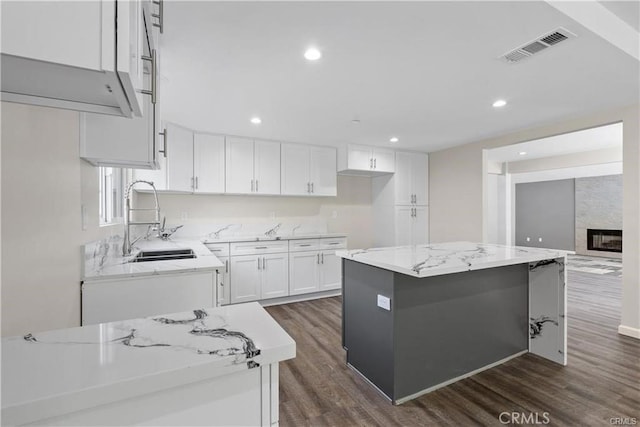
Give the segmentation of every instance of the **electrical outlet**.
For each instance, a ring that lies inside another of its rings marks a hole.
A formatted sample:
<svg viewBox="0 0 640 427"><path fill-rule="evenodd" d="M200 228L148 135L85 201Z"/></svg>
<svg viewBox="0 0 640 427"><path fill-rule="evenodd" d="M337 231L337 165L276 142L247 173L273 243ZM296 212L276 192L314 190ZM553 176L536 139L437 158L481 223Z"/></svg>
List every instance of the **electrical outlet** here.
<svg viewBox="0 0 640 427"><path fill-rule="evenodd" d="M391 299L382 295L378 294L377 297L377 306L385 310L390 311L391 311L391 304L390 306Z"/></svg>

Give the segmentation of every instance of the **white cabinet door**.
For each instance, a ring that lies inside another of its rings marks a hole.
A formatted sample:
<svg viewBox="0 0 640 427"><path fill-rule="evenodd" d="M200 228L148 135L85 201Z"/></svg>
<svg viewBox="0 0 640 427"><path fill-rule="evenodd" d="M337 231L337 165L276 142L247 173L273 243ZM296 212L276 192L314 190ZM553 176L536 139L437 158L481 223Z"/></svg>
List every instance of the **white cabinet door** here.
<svg viewBox="0 0 640 427"><path fill-rule="evenodd" d="M342 266L341 259L335 255L335 251L323 251L321 254L321 261L319 273L319 290L321 291L341 288L342 282Z"/></svg>
<svg viewBox="0 0 640 427"><path fill-rule="evenodd" d="M168 189L172 191L189 192L193 192L193 132L187 129L171 124L166 125L167 151Z"/></svg>
<svg viewBox="0 0 640 427"><path fill-rule="evenodd" d="M254 192L254 144L252 139L233 137L226 137L226 181L225 186L227 193L248 194Z"/></svg>
<svg viewBox="0 0 640 427"><path fill-rule="evenodd" d="M232 271L232 278L230 283L231 293L231 303L237 303L253 301L260 299L260 290L261 286L260 281L260 271L258 268L258 262L259 256L255 255L245 255L241 256L232 256L230 259L230 271Z"/></svg>
<svg viewBox="0 0 640 427"><path fill-rule="evenodd" d="M413 228L412 235L413 237L412 244L416 245L421 244L425 244L429 243L428 222L428 208L425 206L418 206L414 208Z"/></svg>
<svg viewBox="0 0 640 427"><path fill-rule="evenodd" d="M415 204L420 205L428 205L428 154L423 154L413 153L411 170L412 178L412 186L413 190L412 192L415 196ZM396 175L400 172L396 169Z"/></svg>
<svg viewBox="0 0 640 427"><path fill-rule="evenodd" d="M413 179L412 165L414 153L402 152L396 152L396 165L395 169L396 171L393 177L394 181L395 203L397 205L410 205L414 203L413 198L414 193L412 185Z"/></svg>
<svg viewBox="0 0 640 427"><path fill-rule="evenodd" d="M280 194L280 181L281 175L280 166L281 156L279 143L269 142L256 140L254 147L254 165L255 193L260 194Z"/></svg>
<svg viewBox="0 0 640 427"><path fill-rule="evenodd" d="M373 160L371 147L350 144L347 148L348 169L361 170L369 170L373 169Z"/></svg>
<svg viewBox="0 0 640 427"><path fill-rule="evenodd" d="M218 256L218 258L224 265L224 267L219 269L219 273L218 278L219 279L217 296L218 298L219 305L226 305L230 303L230 291L231 293L230 284L230 261L229 257L225 256Z"/></svg>
<svg viewBox="0 0 640 427"><path fill-rule="evenodd" d="M193 161L194 163L194 192L199 193L224 193L225 189L225 140L224 136L196 133L194 135L193 149L194 155Z"/></svg>
<svg viewBox="0 0 640 427"><path fill-rule="evenodd" d="M82 286L82 325L123 320L211 307L215 306L215 275L210 272L169 274L157 275L122 279L91 281L84 282Z"/></svg>
<svg viewBox="0 0 640 427"><path fill-rule="evenodd" d="M413 231L413 206L395 206L395 228L396 240L395 245L400 246L411 245L413 241L412 235Z"/></svg>
<svg viewBox="0 0 640 427"><path fill-rule="evenodd" d="M395 151L381 148L374 148L373 151L372 158L374 159L373 170L380 172L388 172L393 173L395 170Z"/></svg>
<svg viewBox="0 0 640 427"><path fill-rule="evenodd" d="M281 194L286 195L310 195L309 169L309 158L310 160L309 148L303 145L293 144L281 144Z"/></svg>
<svg viewBox="0 0 640 427"><path fill-rule="evenodd" d="M336 149L328 147L310 147L310 166L309 179L312 185L311 189L312 195L325 196L337 196L337 164Z"/></svg>
<svg viewBox="0 0 640 427"><path fill-rule="evenodd" d="M143 97L142 90L146 89L143 84L143 76L144 66L142 58L144 54L144 46L142 42L146 42L146 31L143 13L143 1L130 1L126 2L116 1L117 11L116 17L117 21L117 58L116 62L117 72L135 116L140 116L142 112Z"/></svg>
<svg viewBox="0 0 640 427"><path fill-rule="evenodd" d="M289 253L289 281L290 295L295 295L313 292L317 292L319 288L318 277L319 259L318 252L299 252L299 253Z"/></svg>
<svg viewBox="0 0 640 427"><path fill-rule="evenodd" d="M261 256L261 298L264 299L289 296L288 271L288 253L281 253L279 254L270 254Z"/></svg>
<svg viewBox="0 0 640 427"><path fill-rule="evenodd" d="M156 111L157 105L152 104L150 96L146 96L143 100L143 117L126 118L122 117L102 114L80 113L80 157L95 165L102 166L149 169L158 167L158 148L160 144L160 138L156 131L155 122L157 116ZM144 81L149 84L148 75Z"/></svg>

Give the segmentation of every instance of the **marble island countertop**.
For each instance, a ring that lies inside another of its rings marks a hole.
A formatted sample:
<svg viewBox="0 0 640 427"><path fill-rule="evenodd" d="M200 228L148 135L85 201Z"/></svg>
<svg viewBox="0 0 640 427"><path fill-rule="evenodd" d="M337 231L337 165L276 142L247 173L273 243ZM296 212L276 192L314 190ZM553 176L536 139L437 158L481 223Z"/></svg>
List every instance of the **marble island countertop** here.
<svg viewBox="0 0 640 427"><path fill-rule="evenodd" d="M2 339L2 423L12 425L32 422L66 413L245 370L295 357L295 342L257 302L217 308L208 308L181 313L59 330Z"/></svg>
<svg viewBox="0 0 640 427"><path fill-rule="evenodd" d="M517 264L534 262L563 257L572 252L560 250L466 242L452 242L423 245L336 251L336 256L404 274L420 278Z"/></svg>
<svg viewBox="0 0 640 427"><path fill-rule="evenodd" d="M108 240L104 240L90 243L84 246L82 280L94 280L141 276L175 272L181 272L212 269L223 267L223 263L200 241L193 239L178 239L162 240L154 237L148 240L139 240L133 247L132 254L128 256L122 256L122 238L114 238ZM139 262L130 262L140 250L168 250L170 249L192 249L197 257L186 259Z"/></svg>

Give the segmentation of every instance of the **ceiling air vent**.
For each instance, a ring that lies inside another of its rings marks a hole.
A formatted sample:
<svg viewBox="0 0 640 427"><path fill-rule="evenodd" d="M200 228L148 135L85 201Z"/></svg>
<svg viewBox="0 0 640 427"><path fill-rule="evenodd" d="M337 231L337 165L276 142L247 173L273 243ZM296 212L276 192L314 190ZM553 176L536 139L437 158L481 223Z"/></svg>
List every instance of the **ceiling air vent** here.
<svg viewBox="0 0 640 427"><path fill-rule="evenodd" d="M544 34L536 39L508 52L499 58L509 63L513 63L518 62L535 54L570 38L576 37L574 34L563 28L559 28L555 30Z"/></svg>

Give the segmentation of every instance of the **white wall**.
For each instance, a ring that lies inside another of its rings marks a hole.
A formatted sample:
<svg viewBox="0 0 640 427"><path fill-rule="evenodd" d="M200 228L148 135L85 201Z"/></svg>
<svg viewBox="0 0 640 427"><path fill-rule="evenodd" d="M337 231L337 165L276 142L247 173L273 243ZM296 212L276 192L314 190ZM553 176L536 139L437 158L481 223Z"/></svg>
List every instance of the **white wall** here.
<svg viewBox="0 0 640 427"><path fill-rule="evenodd" d="M98 227L98 182L96 169L79 159L78 112L22 105L2 102L1 107L2 120L1 141L1 196L2 201L1 230L2 252L1 257L2 335L7 336L80 325L80 304L81 244L111 233L113 227ZM81 221L81 206L84 201L89 219L87 230L83 231Z"/></svg>
<svg viewBox="0 0 640 427"><path fill-rule="evenodd" d="M460 240L482 241L486 235L484 209L486 209L485 186L486 177L483 168L483 150L612 123L623 121L624 192L623 225L624 233L623 262L624 266L622 307L620 332L640 337L640 133L638 122L640 111L638 104L630 107L606 111L584 117L514 133L436 152L430 154L430 229L432 242Z"/></svg>

